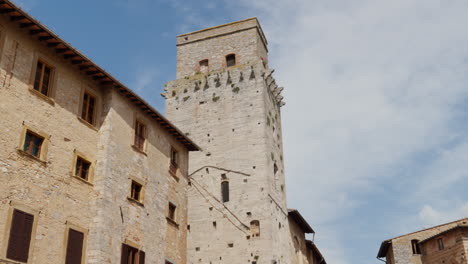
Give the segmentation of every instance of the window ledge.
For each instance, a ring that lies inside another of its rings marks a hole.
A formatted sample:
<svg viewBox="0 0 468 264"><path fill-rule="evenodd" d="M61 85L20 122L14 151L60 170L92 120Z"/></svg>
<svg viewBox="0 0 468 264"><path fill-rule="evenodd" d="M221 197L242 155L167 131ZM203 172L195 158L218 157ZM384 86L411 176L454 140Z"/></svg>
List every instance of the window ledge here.
<svg viewBox="0 0 468 264"><path fill-rule="evenodd" d="M139 153L144 155L147 156L147 153L143 150L142 150L136 146L135 145L131 145L132 149Z"/></svg>
<svg viewBox="0 0 468 264"><path fill-rule="evenodd" d="M27 157L36 161L40 163L44 166L48 165L46 161L39 158L26 152L21 149L17 149L17 152L23 156Z"/></svg>
<svg viewBox="0 0 468 264"><path fill-rule="evenodd" d="M172 176L178 183L180 179L179 178L176 173L177 172L175 172L171 169L168 170L168 171L171 176Z"/></svg>
<svg viewBox="0 0 468 264"><path fill-rule="evenodd" d="M0 263L9 264L24 264L24 262L19 262L7 259L0 258Z"/></svg>
<svg viewBox="0 0 468 264"><path fill-rule="evenodd" d="M175 221L172 219L168 217L166 217L167 222L176 227L177 228L179 228L179 224Z"/></svg>
<svg viewBox="0 0 468 264"><path fill-rule="evenodd" d="M91 186L94 186L94 184L89 181L84 179L80 177L75 175L71 175L73 178L79 180L81 182Z"/></svg>
<svg viewBox="0 0 468 264"><path fill-rule="evenodd" d="M27 89L34 95L45 101L53 106L55 106L55 100L51 98L48 96L47 96L36 90L31 88Z"/></svg>
<svg viewBox="0 0 468 264"><path fill-rule="evenodd" d="M127 197L127 201L128 200L133 203L139 206L144 207L144 204L141 202L130 197Z"/></svg>
<svg viewBox="0 0 468 264"><path fill-rule="evenodd" d="M77 116L77 119L82 123L88 127L96 131L98 131L98 128L92 124L91 124L85 120L83 119L79 116Z"/></svg>

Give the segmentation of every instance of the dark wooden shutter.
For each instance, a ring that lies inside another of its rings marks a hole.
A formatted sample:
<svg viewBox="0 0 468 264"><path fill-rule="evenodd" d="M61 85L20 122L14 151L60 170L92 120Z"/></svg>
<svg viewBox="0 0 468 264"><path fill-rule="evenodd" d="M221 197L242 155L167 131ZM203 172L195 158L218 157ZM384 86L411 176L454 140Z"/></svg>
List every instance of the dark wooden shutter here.
<svg viewBox="0 0 468 264"><path fill-rule="evenodd" d="M222 197L222 201L224 202L228 202L229 200L229 182L227 181L225 181L221 183Z"/></svg>
<svg viewBox="0 0 468 264"><path fill-rule="evenodd" d="M67 246L66 257L66 264L81 264L83 247L84 235L84 234L78 231L71 229L69 229Z"/></svg>
<svg viewBox="0 0 468 264"><path fill-rule="evenodd" d="M29 253L30 244L34 219L33 215L14 209L13 215L8 245L7 254L7 258L18 261L23 262L27 262Z"/></svg>
<svg viewBox="0 0 468 264"><path fill-rule="evenodd" d="M125 244L122 244L122 251L121 260L121 264L128 264L129 260L129 255L130 247Z"/></svg>
<svg viewBox="0 0 468 264"><path fill-rule="evenodd" d="M139 251L139 264L145 264L145 252L143 251Z"/></svg>

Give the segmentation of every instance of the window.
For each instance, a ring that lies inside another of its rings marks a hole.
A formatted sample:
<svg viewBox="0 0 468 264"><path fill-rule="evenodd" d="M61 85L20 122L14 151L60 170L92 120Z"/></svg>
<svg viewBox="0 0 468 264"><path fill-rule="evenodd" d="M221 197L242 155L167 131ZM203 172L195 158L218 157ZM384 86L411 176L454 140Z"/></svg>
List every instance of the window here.
<svg viewBox="0 0 468 264"><path fill-rule="evenodd" d="M34 133L27 129L26 133L23 147L23 151L35 157L40 158L41 153L41 149L44 141L44 137L37 135L39 134Z"/></svg>
<svg viewBox="0 0 468 264"><path fill-rule="evenodd" d="M135 123L135 133L134 146L141 151L144 151L144 147L146 136L146 126L141 122L137 120Z"/></svg>
<svg viewBox="0 0 468 264"><path fill-rule="evenodd" d="M131 189L130 198L137 201L141 202L142 200L142 185L138 183L137 182L132 180L131 187Z"/></svg>
<svg viewBox="0 0 468 264"><path fill-rule="evenodd" d="M412 250L413 254L421 254L420 248L418 242L419 244L419 240L411 240Z"/></svg>
<svg viewBox="0 0 468 264"><path fill-rule="evenodd" d="M91 164L90 162L78 156L77 157L75 168L75 176L76 176L84 180L89 181L90 170Z"/></svg>
<svg viewBox="0 0 468 264"><path fill-rule="evenodd" d="M258 220L254 220L250 222L250 229L252 236L252 237L259 236L260 236L260 222Z"/></svg>
<svg viewBox="0 0 468 264"><path fill-rule="evenodd" d="M176 168L178 167L178 153L173 147L171 150L171 154L170 158L171 162L171 165Z"/></svg>
<svg viewBox="0 0 468 264"><path fill-rule="evenodd" d="M84 233L78 231L70 228L68 232L68 237L66 251L66 255L65 264L81 264L82 262L83 249L84 237Z"/></svg>
<svg viewBox="0 0 468 264"><path fill-rule="evenodd" d="M226 56L226 63L227 67L230 67L236 65L236 58L235 54L230 54Z"/></svg>
<svg viewBox="0 0 468 264"><path fill-rule="evenodd" d="M95 121L96 100L96 99L97 98L87 92L85 92L83 98L83 100L81 118L90 124L94 125Z"/></svg>
<svg viewBox="0 0 468 264"><path fill-rule="evenodd" d="M7 258L13 260L21 262L28 262L30 244L32 235L32 231L34 220L34 216L19 210L15 209L13 212L13 214L9 238L7 252Z"/></svg>
<svg viewBox="0 0 468 264"><path fill-rule="evenodd" d="M223 203L228 202L229 202L229 181L223 181L221 184L221 189L222 199Z"/></svg>
<svg viewBox="0 0 468 264"><path fill-rule="evenodd" d="M33 88L37 91L44 95L48 96L50 91L50 85L52 78L53 73L53 69L48 65L42 61L38 60L36 68L36 72L34 80L34 84Z"/></svg>
<svg viewBox="0 0 468 264"><path fill-rule="evenodd" d="M444 245L443 240L442 238L438 238L437 240L438 248L439 250L443 250L444 249Z"/></svg>
<svg viewBox="0 0 468 264"><path fill-rule="evenodd" d="M122 244L122 249L121 264L144 264L145 262L145 252L141 250L139 250L135 248L125 244Z"/></svg>
<svg viewBox="0 0 468 264"><path fill-rule="evenodd" d="M206 60L203 60L199 62L200 72L205 73L207 73L209 70L208 71L209 67L209 63L208 59L204 59Z"/></svg>
<svg viewBox="0 0 468 264"><path fill-rule="evenodd" d="M170 202L169 201L168 208L168 213L167 217L171 220L175 222L176 220L176 207L177 209L176 205Z"/></svg>

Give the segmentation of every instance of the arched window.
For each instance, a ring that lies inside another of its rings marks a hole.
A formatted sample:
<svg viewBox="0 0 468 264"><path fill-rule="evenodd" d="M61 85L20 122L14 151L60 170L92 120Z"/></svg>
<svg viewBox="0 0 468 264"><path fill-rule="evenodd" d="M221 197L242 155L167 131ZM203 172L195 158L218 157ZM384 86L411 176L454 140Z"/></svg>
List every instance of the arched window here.
<svg viewBox="0 0 468 264"><path fill-rule="evenodd" d="M209 66L209 62L208 59L205 59L199 62L200 72L204 73L208 73Z"/></svg>
<svg viewBox="0 0 468 264"><path fill-rule="evenodd" d="M250 228L252 236L252 237L259 236L260 236L260 222L258 220L254 220L250 222Z"/></svg>
<svg viewBox="0 0 468 264"><path fill-rule="evenodd" d="M235 54L230 54L226 56L226 63L227 67L230 67L236 65L236 58Z"/></svg>
<svg viewBox="0 0 468 264"><path fill-rule="evenodd" d="M228 202L229 202L229 181L223 181L221 184L221 189L222 199L223 203Z"/></svg>

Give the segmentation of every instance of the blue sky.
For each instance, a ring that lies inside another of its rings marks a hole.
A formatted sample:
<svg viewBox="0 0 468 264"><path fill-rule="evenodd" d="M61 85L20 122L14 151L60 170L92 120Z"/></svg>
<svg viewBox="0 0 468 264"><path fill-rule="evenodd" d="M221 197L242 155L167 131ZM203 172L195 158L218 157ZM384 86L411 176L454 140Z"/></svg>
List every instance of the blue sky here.
<svg viewBox="0 0 468 264"><path fill-rule="evenodd" d="M381 263L374 258L382 240L418 229L468 216L468 92L468 16L468 2L461 0L400 0L386 1L364 0L257 0L219 1L143 0L88 0L74 1L52 0L22 0L17 2L35 17L138 93L163 113L164 103L160 95L164 83L175 78L175 35L253 16L259 17L270 44L270 66L276 69L276 80L284 88L286 106L282 108L288 199L290 207L299 209L316 231L316 241L330 263Z"/></svg>

